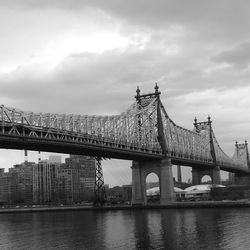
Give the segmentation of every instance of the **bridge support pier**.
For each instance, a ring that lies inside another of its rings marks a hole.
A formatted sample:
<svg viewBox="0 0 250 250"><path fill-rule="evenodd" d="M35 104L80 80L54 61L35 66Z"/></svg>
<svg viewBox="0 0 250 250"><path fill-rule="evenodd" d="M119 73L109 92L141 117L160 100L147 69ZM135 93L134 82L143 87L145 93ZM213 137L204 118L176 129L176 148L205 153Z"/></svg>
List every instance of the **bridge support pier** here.
<svg viewBox="0 0 250 250"><path fill-rule="evenodd" d="M146 188L146 179L147 175L151 173L155 173L159 177L160 197L160 204L164 205L173 202L175 197L174 192L174 185L173 180L171 160L167 158L160 161L146 161L148 162L141 161L139 162L133 161L132 166L132 205L147 205Z"/></svg>
<svg viewBox="0 0 250 250"><path fill-rule="evenodd" d="M197 185L201 183L201 179L203 175L201 175L201 171L197 170L199 169L193 168L192 169L192 183L193 185Z"/></svg>
<svg viewBox="0 0 250 250"><path fill-rule="evenodd" d="M143 188L141 187L146 185L146 181L144 185L142 184L141 167L139 162L133 161L132 164L132 201L132 205L144 205L146 201L146 197L144 197Z"/></svg>
<svg viewBox="0 0 250 250"><path fill-rule="evenodd" d="M212 170L212 184L217 184L217 185L221 184L220 169L220 167L219 166L215 166Z"/></svg>
<svg viewBox="0 0 250 250"><path fill-rule="evenodd" d="M161 160L161 167L160 186L160 203L161 205L165 205L170 203L174 201L175 194L174 193L174 185L173 180L172 167L171 160L168 158Z"/></svg>
<svg viewBox="0 0 250 250"><path fill-rule="evenodd" d="M201 169L193 168L192 171L192 183L193 185L197 185L201 184L202 177L206 175L210 176L212 181L212 184L221 184L220 172L220 168L221 167L217 166L211 169Z"/></svg>

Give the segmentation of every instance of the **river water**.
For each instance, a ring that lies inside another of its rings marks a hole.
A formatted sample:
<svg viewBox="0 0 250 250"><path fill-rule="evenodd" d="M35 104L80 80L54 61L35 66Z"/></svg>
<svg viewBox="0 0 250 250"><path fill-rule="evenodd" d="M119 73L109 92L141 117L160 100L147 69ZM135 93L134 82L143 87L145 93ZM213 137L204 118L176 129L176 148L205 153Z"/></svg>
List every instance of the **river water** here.
<svg viewBox="0 0 250 250"><path fill-rule="evenodd" d="M190 249L209 249L213 250L218 249L250 249L250 208L220 208L218 209L180 209L178 210L172 209L102 211L74 211L26 213L0 214L0 249L23 249L27 250L32 249L38 250L43 249L98 249L102 250L109 249Z"/></svg>

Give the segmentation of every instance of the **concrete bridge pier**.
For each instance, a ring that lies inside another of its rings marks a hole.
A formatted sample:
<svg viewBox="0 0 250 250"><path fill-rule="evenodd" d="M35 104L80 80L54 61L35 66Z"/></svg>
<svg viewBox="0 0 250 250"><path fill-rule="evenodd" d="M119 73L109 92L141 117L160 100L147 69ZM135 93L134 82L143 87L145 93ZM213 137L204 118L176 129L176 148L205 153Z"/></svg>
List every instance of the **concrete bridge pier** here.
<svg viewBox="0 0 250 250"><path fill-rule="evenodd" d="M175 200L174 187L173 179L172 168L171 160L168 158L161 160L161 167L160 186L160 204L163 205L169 204Z"/></svg>
<svg viewBox="0 0 250 250"><path fill-rule="evenodd" d="M220 168L219 166L215 166L212 170L212 184L217 184L217 185L221 184Z"/></svg>
<svg viewBox="0 0 250 250"><path fill-rule="evenodd" d="M141 174L141 167L139 162L133 161L132 164L132 201L132 205L144 205L146 201L146 197L144 197L144 193L142 185L143 186L145 186L146 185L146 181L144 185L143 185L142 181L143 182Z"/></svg>
<svg viewBox="0 0 250 250"><path fill-rule="evenodd" d="M221 184L220 169L220 167L218 166L213 167L215 168L208 169L204 169L192 168L192 183L193 185L197 185L201 184L201 179L202 181L203 176L207 175L211 177L212 183L213 184Z"/></svg>
<svg viewBox="0 0 250 250"><path fill-rule="evenodd" d="M203 175L203 173L201 177L201 171L199 171L195 168L192 168L192 184L194 185L198 185L202 182L201 181Z"/></svg>
<svg viewBox="0 0 250 250"><path fill-rule="evenodd" d="M146 181L147 175L151 173L155 173L159 179L160 195L160 204L164 205L170 203L175 200L174 187L171 160L167 158L160 161L142 161L138 162L133 160L132 167L132 205L147 205L146 188Z"/></svg>

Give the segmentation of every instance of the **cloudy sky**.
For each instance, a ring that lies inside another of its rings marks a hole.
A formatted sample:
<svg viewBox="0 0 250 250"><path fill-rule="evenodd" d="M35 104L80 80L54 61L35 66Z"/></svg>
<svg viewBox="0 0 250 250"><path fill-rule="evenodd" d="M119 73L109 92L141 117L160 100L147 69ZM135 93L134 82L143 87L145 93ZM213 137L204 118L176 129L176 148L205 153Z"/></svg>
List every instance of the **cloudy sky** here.
<svg viewBox="0 0 250 250"><path fill-rule="evenodd" d="M134 100L136 87L140 86L144 93L152 91L156 81L159 85L162 93L161 98L170 117L179 125L191 129L194 117L201 121L205 120L209 113L212 118L214 131L224 151L229 155L233 154L235 140L242 141L249 138L250 76L250 1L215 0L211 1L190 0L188 1L172 0L145 1L141 0L107 0L103 1L91 0L16 0L8 1L0 0L0 103L28 111L85 114L98 114L102 115L117 114L125 110ZM106 181L112 185L123 184L131 180L130 162L109 161L104 167ZM23 151L0 150L0 167L10 168L14 163L23 161ZM37 158L37 153L30 153L30 161Z"/></svg>

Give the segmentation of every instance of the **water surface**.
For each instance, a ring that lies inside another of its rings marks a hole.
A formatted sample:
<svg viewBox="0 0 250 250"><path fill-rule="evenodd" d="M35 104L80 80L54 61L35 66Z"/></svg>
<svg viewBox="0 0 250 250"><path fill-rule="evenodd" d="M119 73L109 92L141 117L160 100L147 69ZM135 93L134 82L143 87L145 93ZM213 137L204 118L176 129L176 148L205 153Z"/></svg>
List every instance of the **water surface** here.
<svg viewBox="0 0 250 250"><path fill-rule="evenodd" d="M216 209L193 209L139 210L107 211L75 211L27 213L0 214L0 249L61 249L152 249L183 249L187 250L200 249L250 249L250 208L218 208Z"/></svg>

